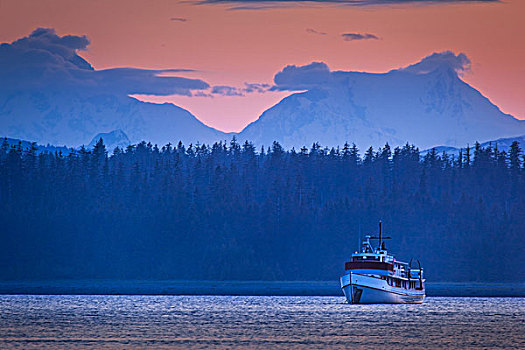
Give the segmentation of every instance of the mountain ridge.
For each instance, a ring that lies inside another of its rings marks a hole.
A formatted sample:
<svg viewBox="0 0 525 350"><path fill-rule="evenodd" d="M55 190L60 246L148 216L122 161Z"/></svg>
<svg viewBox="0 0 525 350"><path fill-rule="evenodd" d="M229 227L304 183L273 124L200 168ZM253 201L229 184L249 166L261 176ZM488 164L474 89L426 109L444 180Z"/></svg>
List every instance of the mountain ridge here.
<svg viewBox="0 0 525 350"><path fill-rule="evenodd" d="M5 96L0 95L0 129L4 135L19 139L31 139L41 143L64 144L74 147L89 143L95 136L105 130L109 132L120 129L126 133L132 143L137 143L148 138L160 144L179 142L190 143L198 141L210 143L225 138L228 134L207 126L186 110L170 103L158 104L144 102L131 97L122 97L105 93L97 94L87 94L81 91L65 92L48 91L44 92L34 91L18 91Z"/></svg>
<svg viewBox="0 0 525 350"><path fill-rule="evenodd" d="M90 42L86 36L67 35L59 36L52 28L38 28L27 36L9 43L0 43L0 129L0 133L12 138L36 140L40 143L65 144L74 147L89 143L96 134L119 129L125 132L134 143L147 139L160 144L171 142L211 142L222 138L227 134L205 125L188 111L172 104L156 104L140 101L130 96L138 94L150 94L160 96L175 94L190 96L196 91L207 90L210 86L205 81L177 76L161 76L162 73L174 73L186 70L177 69L157 70L123 67L98 70L77 53L81 50L86 50Z"/></svg>
<svg viewBox="0 0 525 350"><path fill-rule="evenodd" d="M335 81L316 86L305 92L292 94L262 113L260 117L239 133L240 140L251 140L259 144L271 144L273 138L282 143L285 148L307 146L317 141L326 146L342 145L346 142L355 143L360 147L372 145L378 147L388 143L393 146L412 143L424 148L440 145L461 146L476 138L482 142L492 139L521 135L525 133L525 123L503 112L481 93L459 78L458 74L448 67L440 67L420 75L409 71L395 70L385 73L332 72Z"/></svg>

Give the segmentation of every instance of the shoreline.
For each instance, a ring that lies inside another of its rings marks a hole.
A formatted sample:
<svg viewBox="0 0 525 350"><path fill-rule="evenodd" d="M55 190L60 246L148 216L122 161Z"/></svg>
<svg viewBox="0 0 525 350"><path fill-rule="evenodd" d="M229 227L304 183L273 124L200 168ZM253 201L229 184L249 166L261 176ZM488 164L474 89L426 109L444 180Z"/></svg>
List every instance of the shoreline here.
<svg viewBox="0 0 525 350"><path fill-rule="evenodd" d="M221 295L244 296L343 296L338 282L334 281L197 281L193 280L187 281L176 280L172 281L124 280L66 280L40 281L0 281L0 295L9 295L31 294L36 295ZM493 283L439 282L431 283L426 283L426 290L427 296L444 297L525 297L525 283Z"/></svg>

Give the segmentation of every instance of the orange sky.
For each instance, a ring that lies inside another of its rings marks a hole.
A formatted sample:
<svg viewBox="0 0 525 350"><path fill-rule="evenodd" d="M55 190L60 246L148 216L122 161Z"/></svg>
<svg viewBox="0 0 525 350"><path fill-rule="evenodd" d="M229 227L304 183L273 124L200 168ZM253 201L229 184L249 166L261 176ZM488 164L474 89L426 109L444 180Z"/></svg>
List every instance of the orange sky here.
<svg viewBox="0 0 525 350"><path fill-rule="evenodd" d="M213 85L228 85L240 87L245 83L271 83L274 74L288 64L306 64L316 60L326 62L332 70L351 70L381 72L410 64L433 52L448 50L465 53L472 61L472 71L463 77L504 111L525 120L525 24L525 1L509 0L499 3L468 3L441 5L415 5L381 7L307 6L268 10L230 10L228 5L195 5L186 1L161 0L149 1L142 0L100 1L43 0L39 1L0 0L0 42L10 42L29 33L37 27L52 27L60 34L86 34L92 43L82 55L97 69L126 66L146 68L191 68L199 71L184 76L200 78ZM281 99L287 93L274 92L241 97L155 97L148 100L173 102L189 110L205 123L224 131L238 131L258 117L261 112ZM381 40L342 41L341 33L373 33ZM307 27L327 35L307 33ZM187 21L171 21L174 16Z"/></svg>

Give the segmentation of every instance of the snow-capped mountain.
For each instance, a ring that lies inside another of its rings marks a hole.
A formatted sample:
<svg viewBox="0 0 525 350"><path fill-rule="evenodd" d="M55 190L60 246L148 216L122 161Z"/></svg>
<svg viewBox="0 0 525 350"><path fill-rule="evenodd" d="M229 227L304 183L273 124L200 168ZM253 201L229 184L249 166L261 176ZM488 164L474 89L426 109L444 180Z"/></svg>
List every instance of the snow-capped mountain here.
<svg viewBox="0 0 525 350"><path fill-rule="evenodd" d="M131 143L127 136L122 130L118 129L107 133L100 133L95 136L91 141L87 147L88 149L92 149L101 138L106 148L110 153L117 147L121 149L126 149Z"/></svg>
<svg viewBox="0 0 525 350"><path fill-rule="evenodd" d="M387 142L392 146L412 143L423 149L439 145L462 147L473 140L484 141L525 134L525 122L503 113L483 95L463 81L457 73L459 69L435 55L451 55L456 59L460 57L448 52L430 56L415 65L381 74L353 72L329 72L327 66L324 75L320 74L319 63L301 67L290 66L297 72L285 69L276 76L276 84L279 88L279 74L289 74L290 78L281 77L283 90L302 89L307 91L293 94L266 111L257 120L246 127L239 135L239 140L250 140L259 145L270 145L275 140L279 141L285 148L311 146L313 142L318 142L323 146L336 146L354 142L360 149L383 146Z"/></svg>
<svg viewBox="0 0 525 350"><path fill-rule="evenodd" d="M87 95L76 91L42 91L22 91L0 94L0 134L14 138L32 140L42 143L48 143L73 147L88 143L101 131L122 130L133 144L144 140L161 145L182 141L186 144L200 142L210 143L227 138L226 134L205 125L189 112L172 104L157 104L142 102L130 97L104 93Z"/></svg>
<svg viewBox="0 0 525 350"><path fill-rule="evenodd" d="M225 138L225 134L205 125L186 110L171 104L153 104L140 101L129 96L136 94L168 95L173 94L191 95L193 91L205 90L210 86L202 80L171 76L160 76L161 72L173 74L178 69L154 70L134 68L94 69L89 62L78 55L78 50L85 50L89 44L87 37L72 35L58 36L52 28L38 28L29 35L13 42L0 44L0 136L75 147L88 143L98 133L121 129L133 144L144 140L161 145L182 141L186 144L200 142L211 143Z"/></svg>

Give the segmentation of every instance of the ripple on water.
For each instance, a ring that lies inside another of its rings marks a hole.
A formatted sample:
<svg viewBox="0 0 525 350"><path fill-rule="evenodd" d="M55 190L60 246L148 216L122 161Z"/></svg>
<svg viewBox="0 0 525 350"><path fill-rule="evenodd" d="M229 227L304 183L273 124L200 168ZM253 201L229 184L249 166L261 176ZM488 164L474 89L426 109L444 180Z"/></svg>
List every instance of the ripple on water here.
<svg viewBox="0 0 525 350"><path fill-rule="evenodd" d="M347 305L342 297L183 296L24 296L0 296L0 348L52 348L61 349L84 348L191 348L349 348L427 349L456 348L525 349L525 298L427 298L423 305Z"/></svg>

